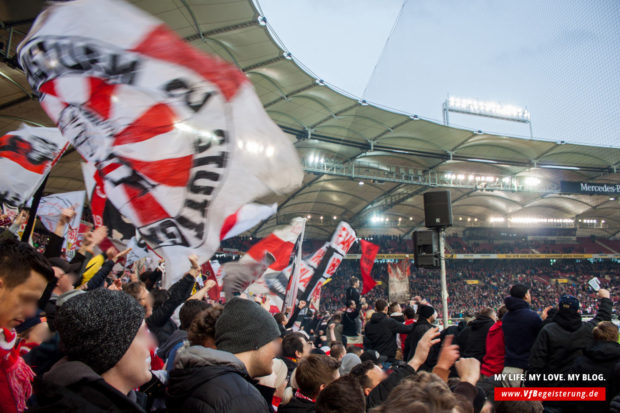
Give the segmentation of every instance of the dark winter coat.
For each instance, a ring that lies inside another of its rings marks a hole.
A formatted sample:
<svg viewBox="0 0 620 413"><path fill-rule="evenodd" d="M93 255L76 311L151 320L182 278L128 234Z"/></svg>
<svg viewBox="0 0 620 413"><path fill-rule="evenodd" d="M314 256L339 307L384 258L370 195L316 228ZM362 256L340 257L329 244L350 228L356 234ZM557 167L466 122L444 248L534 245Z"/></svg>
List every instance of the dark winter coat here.
<svg viewBox="0 0 620 413"><path fill-rule="evenodd" d="M145 319L148 328L156 337L159 345L165 342L178 327L171 319L175 309L186 301L190 297L195 281L194 277L190 275L186 275L171 286L168 292L170 297L161 305L153 310L152 314Z"/></svg>
<svg viewBox="0 0 620 413"><path fill-rule="evenodd" d="M391 361L395 358L397 347L396 338L396 334L401 333L410 333L413 329L415 325L407 326L388 317L387 314L380 312L375 312L366 326L365 329L366 342L369 349L378 351L380 355L385 356Z"/></svg>
<svg viewBox="0 0 620 413"><path fill-rule="evenodd" d="M359 290L353 287L349 287L345 292L345 306L348 306L348 302L353 300L356 304L356 308L360 308L360 294Z"/></svg>
<svg viewBox="0 0 620 413"><path fill-rule="evenodd" d="M308 400L305 400L293 397L290 402L285 405L280 405L278 408L278 413L315 413L315 403Z"/></svg>
<svg viewBox="0 0 620 413"><path fill-rule="evenodd" d="M494 320L489 317L480 315L469 323L457 337L457 344L459 345L461 357L468 358L472 357L477 359L482 363L486 350L486 340L488 331L494 323Z"/></svg>
<svg viewBox="0 0 620 413"><path fill-rule="evenodd" d="M408 361L414 356L417 345L419 341L426 332L433 327L428 321L427 319L421 318L413 325L412 331L408 335L405 341L405 348L404 352L405 360Z"/></svg>
<svg viewBox="0 0 620 413"><path fill-rule="evenodd" d="M561 311L554 317L554 322L547 325L540 332L532 348L529 361L529 373L563 373L582 354L585 349L593 344L592 329L601 321L611 321L611 299L601 297L597 314L595 318L587 322L581 322L581 314L576 312L572 313Z"/></svg>
<svg viewBox="0 0 620 413"><path fill-rule="evenodd" d="M530 309L529 305L525 300L509 296L505 298L505 303L509 311L502 317L502 327L506 349L504 366L509 367L514 367L528 370L528 360L530 356L530 350L542 326L542 321L538 314Z"/></svg>
<svg viewBox="0 0 620 413"><path fill-rule="evenodd" d="M584 350L583 355L577 358L573 365L568 369L567 374L580 374L580 380L571 383L571 386L580 387L600 387L604 386L606 389L606 401L602 402L595 402L591 401L580 403L573 403L573 408L569 412L586 412L601 413L609 411L609 404L612 398L620 392L620 344L616 342L604 341L596 341L593 345ZM586 380L583 374L596 375L603 375L604 381L596 380Z"/></svg>
<svg viewBox="0 0 620 413"><path fill-rule="evenodd" d="M359 309L357 308L352 311L347 311L343 312L342 317L342 334L346 336L357 336L357 325L356 320L359 316Z"/></svg>
<svg viewBox="0 0 620 413"><path fill-rule="evenodd" d="M63 360L54 365L50 371L44 375L43 379L37 378L34 383L35 402L30 412L48 412L52 413L63 412L125 412L144 413L143 407L137 402L138 398L136 393L132 391L129 395L125 395L105 382L103 378L82 362Z"/></svg>
<svg viewBox="0 0 620 413"><path fill-rule="evenodd" d="M220 413L269 412L269 406L264 398L254 385L253 380L249 377L246 369L242 362L230 353L199 346L192 346L181 349L176 356L175 368L170 374L166 402L169 412L216 412Z"/></svg>

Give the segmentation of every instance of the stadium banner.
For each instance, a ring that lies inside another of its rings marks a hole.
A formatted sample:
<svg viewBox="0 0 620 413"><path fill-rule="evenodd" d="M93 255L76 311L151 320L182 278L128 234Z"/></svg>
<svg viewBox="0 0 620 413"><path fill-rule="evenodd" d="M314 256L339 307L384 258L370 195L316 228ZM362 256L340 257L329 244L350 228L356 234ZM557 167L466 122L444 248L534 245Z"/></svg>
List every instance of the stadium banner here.
<svg viewBox="0 0 620 413"><path fill-rule="evenodd" d="M469 280L465 280L466 284L471 285L478 285L480 284L480 280L474 279L467 279Z"/></svg>
<svg viewBox="0 0 620 413"><path fill-rule="evenodd" d="M584 194L595 195L603 195L620 194L620 184L592 183L586 182L582 182L560 181L560 192L563 193Z"/></svg>
<svg viewBox="0 0 620 413"><path fill-rule="evenodd" d="M22 206L30 199L41 184L51 169L60 158L69 144L57 128L31 127L23 124L20 129L10 132L0 137L0 180L0 201L12 207Z"/></svg>
<svg viewBox="0 0 620 413"><path fill-rule="evenodd" d="M55 2L41 13L18 49L19 61L44 110L85 160L95 166L102 176L107 199L135 226L152 249L166 259L168 265L163 287L167 288L189 269L188 255L197 254L201 263L207 261L217 250L226 218L251 201L271 193L285 194L300 186L303 179L303 170L296 150L290 140L268 116L246 75L235 66L192 47L159 20L134 6L120 0L83 0L67 2Z"/></svg>
<svg viewBox="0 0 620 413"><path fill-rule="evenodd" d="M477 259L620 259L620 254L554 254L551 253L547 254L445 254L446 259L468 260ZM376 260L403 260L408 259L413 261L413 254L377 254ZM350 260L357 260L361 259L361 254L349 254L344 258Z"/></svg>
<svg viewBox="0 0 620 413"><path fill-rule="evenodd" d="M396 263L392 263L388 265L389 285L389 302L397 302L401 303L406 302L410 299L409 286L409 279L411 264L408 260L401 260Z"/></svg>

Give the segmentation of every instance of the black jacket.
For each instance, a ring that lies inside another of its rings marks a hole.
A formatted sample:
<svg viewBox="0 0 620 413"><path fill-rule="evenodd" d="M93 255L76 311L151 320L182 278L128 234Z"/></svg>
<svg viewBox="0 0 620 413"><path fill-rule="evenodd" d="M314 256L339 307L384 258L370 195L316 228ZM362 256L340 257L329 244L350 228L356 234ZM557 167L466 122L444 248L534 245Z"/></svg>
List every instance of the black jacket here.
<svg viewBox="0 0 620 413"><path fill-rule="evenodd" d="M293 397L290 402L285 405L280 405L278 409L278 413L315 413L315 403L307 400L299 399L297 397Z"/></svg>
<svg viewBox="0 0 620 413"><path fill-rule="evenodd" d="M359 290L353 287L349 287L345 292L345 306L348 306L348 302L352 300L356 303L356 308L360 308L360 294Z"/></svg>
<svg viewBox="0 0 620 413"><path fill-rule="evenodd" d="M264 398L254 385L242 362L230 353L199 346L183 347L176 356L175 368L170 375L166 400L166 404L170 412L216 412L220 413L269 412L269 406Z"/></svg>
<svg viewBox="0 0 620 413"><path fill-rule="evenodd" d="M502 317L502 329L504 334L505 348L505 361L504 365L507 367L514 367L524 369L528 369L528 360L530 356L530 350L542 326L542 321L538 314L530 309L529 305L525 300L509 296L505 298L505 303L509 311Z"/></svg>
<svg viewBox="0 0 620 413"><path fill-rule="evenodd" d="M579 374L580 379L570 384L576 387L600 387L605 386L606 390L606 401L596 402L590 401L581 403L577 402L572 403L572 409L569 409L570 412L586 412L601 413L609 411L609 404L612 398L620 392L620 344L616 342L602 341L598 341L585 350L582 356L578 357L571 367L568 369L567 374ZM583 374L596 375L603 375L603 381L597 380L586 380Z"/></svg>
<svg viewBox="0 0 620 413"><path fill-rule="evenodd" d="M392 319L382 312L375 312L368 323L365 328L365 335L367 339L367 345L370 349L378 351L381 355L386 356L390 361L395 358L397 348L396 339L396 334L403 333L410 333L417 324L407 326Z"/></svg>
<svg viewBox="0 0 620 413"><path fill-rule="evenodd" d="M144 320L150 331L156 336L157 340L160 345L167 341L171 334L178 328L171 319L174 312L177 307L182 304L190 297L195 281L194 277L187 274L169 288L169 298L161 305L153 310L152 314Z"/></svg>
<svg viewBox="0 0 620 413"><path fill-rule="evenodd" d="M582 322L580 313L568 314L562 310L553 317L554 322L547 325L541 330L532 348L529 360L529 373L563 373L584 351L588 347L593 343L592 330L599 321L611 321L611 300L601 297L597 314L595 318L587 322Z"/></svg>
<svg viewBox="0 0 620 413"><path fill-rule="evenodd" d="M342 334L344 335L352 337L357 335L357 327L356 320L359 315L359 309L357 308L351 312L347 311L343 312L342 317L342 327L343 325Z"/></svg>
<svg viewBox="0 0 620 413"><path fill-rule="evenodd" d="M54 366L44 377L35 379L34 386L35 397L33 407L28 411L37 412L48 412L52 413L63 412L123 412L144 413L143 407L139 404L137 394L133 391L128 395L123 394L105 382L103 378L97 374L89 367L81 362L63 359Z"/></svg>
<svg viewBox="0 0 620 413"><path fill-rule="evenodd" d="M426 332L433 327L427 320L428 319L420 318L416 323L412 325L413 329L408 335L405 341L404 355L405 361L410 360L414 356L417 345L419 341Z"/></svg>
<svg viewBox="0 0 620 413"><path fill-rule="evenodd" d="M494 320L486 316L479 316L470 322L457 337L457 344L459 345L461 357L468 358L472 357L478 359L481 363L486 352L486 339L488 331L494 323Z"/></svg>

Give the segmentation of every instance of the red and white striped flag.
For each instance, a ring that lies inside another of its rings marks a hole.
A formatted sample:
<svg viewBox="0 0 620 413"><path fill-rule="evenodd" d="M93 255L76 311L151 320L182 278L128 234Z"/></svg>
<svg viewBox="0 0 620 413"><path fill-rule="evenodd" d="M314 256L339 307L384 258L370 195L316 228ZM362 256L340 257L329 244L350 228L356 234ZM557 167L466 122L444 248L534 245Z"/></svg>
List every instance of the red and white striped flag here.
<svg viewBox="0 0 620 413"><path fill-rule="evenodd" d="M42 107L84 159L95 166L103 178L106 196L124 216L128 218L151 247L168 261L164 285L168 287L189 269L188 255L197 254L204 263L218 248L225 220L251 201L273 192L278 194L290 192L301 184L303 172L296 150L290 141L268 116L245 74L230 64L196 49L186 43L160 21L133 6L118 0L83 0L54 3L42 12L19 47L19 60L26 73L32 89L38 93Z"/></svg>
<svg viewBox="0 0 620 413"><path fill-rule="evenodd" d="M32 196L69 144L57 128L31 127L23 124L20 129L8 133L0 138L0 202L15 207L24 205Z"/></svg>

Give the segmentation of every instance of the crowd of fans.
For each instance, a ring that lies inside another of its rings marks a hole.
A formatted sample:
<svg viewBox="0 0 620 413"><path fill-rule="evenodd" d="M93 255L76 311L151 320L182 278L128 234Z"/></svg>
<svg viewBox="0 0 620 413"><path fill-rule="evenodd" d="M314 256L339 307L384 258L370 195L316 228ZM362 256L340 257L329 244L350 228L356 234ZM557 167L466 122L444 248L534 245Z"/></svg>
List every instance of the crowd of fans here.
<svg viewBox="0 0 620 413"><path fill-rule="evenodd" d="M382 283L362 296L358 261L345 260L331 281L323 287L319 311L301 300L292 314L270 314L266 298L241 296L217 300L207 298L216 282L203 278L196 256L187 257L192 268L167 290L161 289L161 270L117 269L129 251L100 247L108 232L104 226L86 234L73 258L68 262L62 255L63 234L75 211L64 209L55 231L35 248L16 239L13 224L0 235L0 412L77 412L346 412L543 412L620 412L620 347L617 327L610 322L616 295L612 282L618 273L615 263L582 261L452 261L449 266L450 312L461 317L459 324L437 327L441 301L437 271L411 269L409 280L411 300L389 303L387 262L376 262L372 276ZM495 391L509 386L606 387L605 399L597 402L500 401ZM517 376L522 373L589 373L571 383ZM586 289L587 278L597 275L603 287L596 293ZM591 313L591 321L582 320L582 313ZM584 377L603 378L596 383ZM385 239L390 247L395 239ZM479 284L465 283L475 278Z"/></svg>
<svg viewBox="0 0 620 413"><path fill-rule="evenodd" d="M596 310L596 296L587 285L587 280L597 276L604 287L610 289L614 303L620 301L620 292L611 282L620 276L620 267L615 261L603 260L594 262L590 260L559 260L554 262L540 259L536 260L447 260L448 303L451 315L458 319L468 313L473 313L487 307L498 309L502 304L506 286L519 282L527 283L531 286L533 298L532 307L539 311L554 303L561 294L569 294L577 297L581 303L584 314L593 314ZM334 311L343 300L348 278L360 273L359 260L344 260L333 279L323 287L321 303L323 309ZM409 287L411 296L419 295L434 303L441 310L441 290L439 270L418 269L411 263L410 268ZM388 262L376 262L371 273L375 280L382 282L365 296L370 303L379 298L389 297ZM468 281L475 280L477 284L469 284Z"/></svg>

